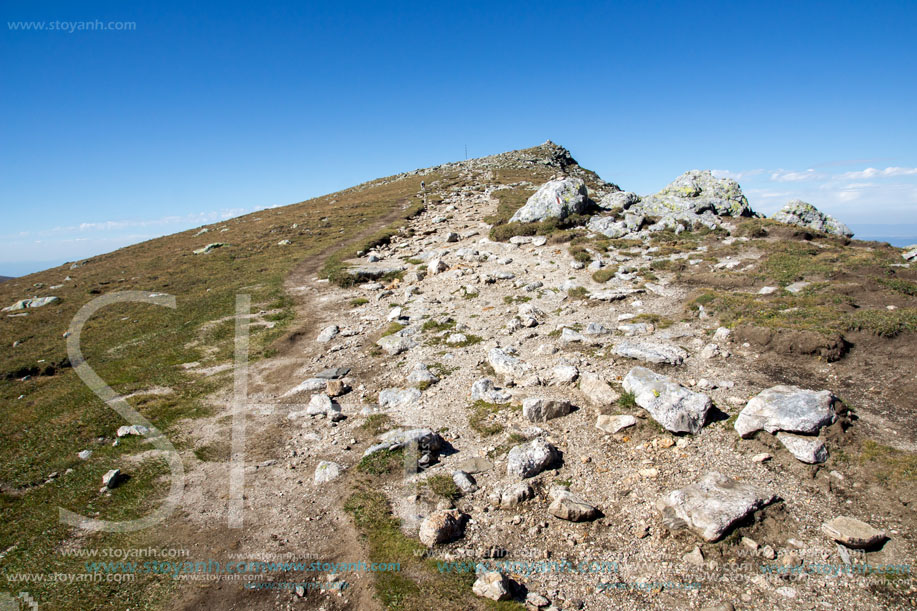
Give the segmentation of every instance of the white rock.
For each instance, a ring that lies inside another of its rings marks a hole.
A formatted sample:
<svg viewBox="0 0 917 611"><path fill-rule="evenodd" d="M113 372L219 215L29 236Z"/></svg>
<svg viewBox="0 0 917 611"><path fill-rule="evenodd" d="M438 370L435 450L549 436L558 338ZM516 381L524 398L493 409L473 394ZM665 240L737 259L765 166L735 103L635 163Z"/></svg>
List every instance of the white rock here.
<svg viewBox="0 0 917 611"><path fill-rule="evenodd" d="M644 367L634 367L624 379L623 386L626 391L633 393L637 404L644 409L667 430L678 433L698 433L705 423L709 411L712 407L712 400L706 395L688 390L666 376L659 375Z"/></svg>
<svg viewBox="0 0 917 611"><path fill-rule="evenodd" d="M606 433L614 434L632 426L636 425L637 421L635 417L630 415L599 415L596 423L596 427Z"/></svg>
<svg viewBox="0 0 917 611"><path fill-rule="evenodd" d="M777 438L790 453L796 458L802 462L809 464L819 464L825 462L828 457L828 452L823 442L816 437L804 437L783 432L777 432Z"/></svg>
<svg viewBox="0 0 917 611"><path fill-rule="evenodd" d="M337 463L330 461L320 461L315 470L313 480L316 485L322 484L333 480L339 477L342 471L342 467Z"/></svg>
<svg viewBox="0 0 917 611"><path fill-rule="evenodd" d="M778 385L765 390L750 400L746 406L740 413L734 425L735 430L745 439L761 429L771 433L781 431L808 434L816 434L819 429L834 422L836 418L834 407L835 398L829 391L813 391L785 385Z"/></svg>

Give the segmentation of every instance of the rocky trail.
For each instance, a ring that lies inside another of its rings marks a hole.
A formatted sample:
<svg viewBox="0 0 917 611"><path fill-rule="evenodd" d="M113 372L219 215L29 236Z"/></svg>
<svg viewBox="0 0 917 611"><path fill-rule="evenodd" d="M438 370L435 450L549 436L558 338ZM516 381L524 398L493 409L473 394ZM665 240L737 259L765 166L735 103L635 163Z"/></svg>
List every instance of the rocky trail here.
<svg viewBox="0 0 917 611"><path fill-rule="evenodd" d="M736 184L694 171L655 196L640 199L604 182L604 192L587 194L600 208L586 226L594 234L618 241L601 251L588 242L583 256L550 235L522 235L494 242L487 218L498 213L503 186L490 182L495 163L486 159L460 163L464 181L444 188L434 181L419 190L422 174L405 175L431 203L396 236L348 263L357 284L344 288L318 278L319 258L303 264L286 284L298 307L297 327L281 342L278 355L252 365L249 400L244 531L212 530L212 524L226 524L227 462L197 463L189 472L182 513L202 531L174 534L213 554L253 553L344 562L369 560L372 551L344 507L355 483L371 475L409 538L419 539L432 559L480 568L472 589L479 601L513 599L530 609L815 609L906 608L917 600L909 580L887 568L861 575L856 567L910 567L916 547L913 479L883 482L850 455L870 439L906 452L916 448L915 401L899 389L915 387L912 341L900 336L881 349L865 334L840 360L782 353L728 329L702 305L687 308L697 290L669 270L674 262L699 275L752 270L761 253L749 238L729 234L750 211ZM381 609L373 573L353 571L309 576L350 586L344 591L243 590L237 582L183 590L176 607L193 609L219 600L221 608ZM552 159L558 177L544 185L521 181L510 188L545 194L545 207L534 196L514 220L527 223L583 212L587 191L576 167ZM667 250L649 239L657 230L680 233L703 227L724 230L682 251ZM228 409L187 431L199 443L229 437ZM793 295L793 286L772 287L757 279L737 293ZM795 203L782 221L812 224L812 212ZM843 226L820 217L820 230L843 234ZM391 456L397 469L374 471L371 466ZM229 392L213 398L213 405L230 406ZM274 581L302 581L302 575L274 576Z"/></svg>

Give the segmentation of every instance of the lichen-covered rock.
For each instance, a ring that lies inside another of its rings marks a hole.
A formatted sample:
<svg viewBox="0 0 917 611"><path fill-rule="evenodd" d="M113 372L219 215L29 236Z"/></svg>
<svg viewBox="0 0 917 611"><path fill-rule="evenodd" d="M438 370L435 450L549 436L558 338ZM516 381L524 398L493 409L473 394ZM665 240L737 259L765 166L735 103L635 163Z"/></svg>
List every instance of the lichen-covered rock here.
<svg viewBox="0 0 917 611"><path fill-rule="evenodd" d="M527 200L526 204L514 213L509 222L537 222L552 218L563 219L572 214L580 213L585 209L587 200L587 190L584 180L577 178L562 178L545 183Z"/></svg>
<svg viewBox="0 0 917 611"><path fill-rule="evenodd" d="M772 216L772 220L803 227L830 234L851 237L855 234L844 224L833 217L818 210L815 206L800 200L791 200L783 208Z"/></svg>
<svg viewBox="0 0 917 611"><path fill-rule="evenodd" d="M615 191L602 196L597 203L600 208L611 211L621 210L625 210L638 203L640 198L636 193L620 191Z"/></svg>

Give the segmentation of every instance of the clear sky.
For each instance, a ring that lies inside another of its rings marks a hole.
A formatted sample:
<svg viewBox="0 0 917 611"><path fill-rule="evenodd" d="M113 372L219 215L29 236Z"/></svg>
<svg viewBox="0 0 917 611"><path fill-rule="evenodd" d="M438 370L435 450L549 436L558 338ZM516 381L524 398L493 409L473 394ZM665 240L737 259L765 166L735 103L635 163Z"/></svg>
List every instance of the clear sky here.
<svg viewBox="0 0 917 611"><path fill-rule="evenodd" d="M381 176L462 158L500 152L552 140L568 147L579 162L626 190L653 193L687 169L709 169L737 177L755 210L771 214L790 198L801 197L853 226L882 223L917 236L917 2L632 2L230 2L54 2L42 0L2 0L0 29L0 115L0 275L18 275L259 208L295 202ZM41 31L21 22L46 22Z"/></svg>

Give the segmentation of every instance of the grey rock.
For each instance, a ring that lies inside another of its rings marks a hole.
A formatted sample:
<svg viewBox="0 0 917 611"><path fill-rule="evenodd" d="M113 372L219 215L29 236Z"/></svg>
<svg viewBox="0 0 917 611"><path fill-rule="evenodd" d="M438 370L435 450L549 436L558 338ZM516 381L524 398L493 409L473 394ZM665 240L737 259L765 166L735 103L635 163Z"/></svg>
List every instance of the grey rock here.
<svg viewBox="0 0 917 611"><path fill-rule="evenodd" d="M613 390L609 384L599 376L590 372L584 372L580 377L579 384L579 388L590 402L597 407L605 407L614 404L620 398L620 394Z"/></svg>
<svg viewBox="0 0 917 611"><path fill-rule="evenodd" d="M478 487L473 477L469 473L459 470L452 473L452 479L455 484L463 493L468 494L472 493L478 490Z"/></svg>
<svg viewBox="0 0 917 611"><path fill-rule="evenodd" d="M641 322L639 323L625 323L618 325L617 330L622 332L626 336L647 335L653 333L656 328L651 324Z"/></svg>
<svg viewBox="0 0 917 611"><path fill-rule="evenodd" d="M214 242L216 243L211 243L201 248L193 250L193 254L208 254L214 250L228 245L224 243Z"/></svg>
<svg viewBox="0 0 917 611"><path fill-rule="evenodd" d="M382 337L376 343L387 355L394 356L400 354L416 346L417 342L400 332Z"/></svg>
<svg viewBox="0 0 917 611"><path fill-rule="evenodd" d="M906 247L902 253L902 257L908 262L917 261L917 246L910 246Z"/></svg>
<svg viewBox="0 0 917 611"><path fill-rule="evenodd" d="M785 223L803 227L830 234L848 237L853 237L853 233L847 226L831 216L821 212L814 206L800 200L791 200L783 208L772 216L774 220Z"/></svg>
<svg viewBox="0 0 917 611"><path fill-rule="evenodd" d="M313 480L314 484L319 485L333 480L339 477L342 471L342 467L337 463L330 461L320 461L315 470Z"/></svg>
<svg viewBox="0 0 917 611"><path fill-rule="evenodd" d="M442 272L446 271L449 267L439 258L433 258L428 262L427 270L430 275L435 275Z"/></svg>
<svg viewBox="0 0 917 611"><path fill-rule="evenodd" d="M336 412L340 412L340 406L335 405L330 397L323 393L312 394L312 396L306 410L306 415L318 415L320 414L331 415Z"/></svg>
<svg viewBox="0 0 917 611"><path fill-rule="evenodd" d="M534 477L554 463L558 457L558 453L555 447L542 439L535 439L530 442L513 447L507 455L507 474L525 479Z"/></svg>
<svg viewBox="0 0 917 611"><path fill-rule="evenodd" d="M674 345L651 340L624 340L615 345L613 351L615 355L653 363L679 365L688 357L687 353L679 347Z"/></svg>
<svg viewBox="0 0 917 611"><path fill-rule="evenodd" d="M350 368L340 367L336 367L334 368L327 368L315 374L313 378L319 378L325 380L330 380L343 378L350 372Z"/></svg>
<svg viewBox="0 0 917 611"><path fill-rule="evenodd" d="M804 437L782 432L778 432L776 437L793 456L802 462L809 464L819 464L825 462L828 457L828 452L823 442L816 437Z"/></svg>
<svg viewBox="0 0 917 611"><path fill-rule="evenodd" d="M860 549L869 549L883 542L888 538L885 532L877 529L866 523L848 516L840 516L822 525L822 530L827 536L849 548Z"/></svg>
<svg viewBox="0 0 917 611"><path fill-rule="evenodd" d="M662 514L664 522L671 527L686 525L707 541L718 541L733 524L775 500L773 495L761 491L749 484L736 481L716 471L711 471L702 477L699 481L684 488L670 492L657 502L657 508Z"/></svg>
<svg viewBox="0 0 917 611"><path fill-rule="evenodd" d="M27 309L33 309L56 303L60 301L59 297L53 296L47 297L24 299L17 302L10 306L2 308L0 311L15 311Z"/></svg>
<svg viewBox="0 0 917 611"><path fill-rule="evenodd" d="M380 437L380 443L373 445L364 452L364 457L384 449L398 449L416 444L421 453L438 453L444 446L444 441L440 435L427 428L409 429L397 429L387 432Z"/></svg>
<svg viewBox="0 0 917 611"><path fill-rule="evenodd" d="M439 378L429 370L426 364L417 362L407 377L407 381L411 384L430 384L438 382Z"/></svg>
<svg viewBox="0 0 917 611"><path fill-rule="evenodd" d="M578 332L565 327L562 330L560 338L561 342L565 344L576 343L590 343L591 339Z"/></svg>
<svg viewBox="0 0 917 611"><path fill-rule="evenodd" d="M569 401L557 400L542 398L531 397L523 400L523 416L527 419L533 422L542 422L567 415L572 411L573 407Z"/></svg>
<svg viewBox="0 0 917 611"><path fill-rule="evenodd" d="M803 289L804 289L812 283L804 281L799 281L791 284L785 287L786 291L792 294L797 294L801 293Z"/></svg>
<svg viewBox="0 0 917 611"><path fill-rule="evenodd" d="M573 382L578 378L579 374L578 368L572 365L559 365L552 370L552 376L555 383L560 384L569 384Z"/></svg>
<svg viewBox="0 0 917 611"><path fill-rule="evenodd" d="M637 421L635 417L630 415L599 415L596 423L596 427L606 433L610 434L614 434L632 426L636 425Z"/></svg>
<svg viewBox="0 0 917 611"><path fill-rule="evenodd" d="M324 328L319 334L315 340L320 343L325 343L329 342L333 339L339 334L340 330L337 325L331 325Z"/></svg>
<svg viewBox="0 0 917 611"><path fill-rule="evenodd" d="M492 348L488 354L488 362L497 374L508 380L513 380L522 378L529 374L531 370L531 366L521 360L509 355L501 348Z"/></svg>
<svg viewBox="0 0 917 611"><path fill-rule="evenodd" d="M836 418L834 407L835 398L830 392L807 390L792 386L778 385L765 390L750 400L735 421L734 428L744 439L761 429L771 433L782 431L794 433L815 434L821 428L834 422Z"/></svg>
<svg viewBox="0 0 917 611"><path fill-rule="evenodd" d="M615 191L602 196L596 204L601 208L609 211L626 210L638 202L640 198L635 192Z"/></svg>
<svg viewBox="0 0 917 611"><path fill-rule="evenodd" d="M525 223L543 221L549 218L563 219L570 215L582 212L585 208L587 200L587 190L584 180L577 178L564 178L557 180L551 180L543 185L527 200L526 204L514 213L509 222L520 222Z"/></svg>
<svg viewBox="0 0 917 611"><path fill-rule="evenodd" d="M712 407L712 400L706 395L688 390L666 376L661 375L643 367L634 367L624 379L623 386L626 391L633 393L637 404L648 412L658 423L671 432L696 434L701 430Z"/></svg>
<svg viewBox="0 0 917 611"><path fill-rule="evenodd" d="M527 483L521 482L507 487L500 493L500 505L504 508L510 508L520 504L527 500L534 498L535 494L534 489Z"/></svg>
<svg viewBox="0 0 917 611"><path fill-rule="evenodd" d="M631 211L652 216L664 217L679 213L690 213L694 215L701 215L706 212L719 216L728 216L737 217L754 215L737 182L731 179L716 179L710 171L691 170L681 175L655 195L642 197L638 205L631 207Z"/></svg>
<svg viewBox="0 0 917 611"><path fill-rule="evenodd" d="M316 377L314 378L310 378L304 381L295 387L283 394L284 398L301 392L322 390L326 388L328 380Z"/></svg>
<svg viewBox="0 0 917 611"><path fill-rule="evenodd" d="M483 378L473 383L471 391L471 399L474 401L481 400L489 403L500 404L509 402L511 398L510 394L504 391L496 389L492 381L488 378Z"/></svg>
<svg viewBox="0 0 917 611"><path fill-rule="evenodd" d="M77 454L79 459L84 460L88 460L92 455L92 451L90 450L82 450Z"/></svg>
<svg viewBox="0 0 917 611"><path fill-rule="evenodd" d="M419 400L421 396L421 390L414 388L404 389L390 388L379 392L378 401L379 406L383 408L398 407L412 404Z"/></svg>
<svg viewBox="0 0 917 611"><path fill-rule="evenodd" d="M456 466L459 470L472 474L480 473L491 470L493 467L493 463L482 457L470 457L459 462Z"/></svg>
<svg viewBox="0 0 917 611"><path fill-rule="evenodd" d="M612 239L618 239L630 233L625 223L617 220L613 217L605 216L592 216L587 225L587 229L591 231Z"/></svg>
<svg viewBox="0 0 917 611"><path fill-rule="evenodd" d="M599 323L592 322L587 324L587 325L583 331L583 334L588 335L604 335L612 332L610 331L612 330Z"/></svg>
<svg viewBox="0 0 917 611"><path fill-rule="evenodd" d="M469 516L456 509L435 511L423 521L420 528L419 535L420 541L429 547L439 544L447 543L463 537L465 524Z"/></svg>

